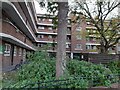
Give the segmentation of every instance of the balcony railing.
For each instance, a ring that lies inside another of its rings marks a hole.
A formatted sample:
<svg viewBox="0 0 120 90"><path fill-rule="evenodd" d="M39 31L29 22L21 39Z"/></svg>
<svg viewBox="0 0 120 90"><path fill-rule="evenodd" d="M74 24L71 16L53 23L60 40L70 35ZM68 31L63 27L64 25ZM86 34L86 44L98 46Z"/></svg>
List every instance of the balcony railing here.
<svg viewBox="0 0 120 90"><path fill-rule="evenodd" d="M87 49L88 52L98 52L98 50L96 49Z"/></svg>
<svg viewBox="0 0 120 90"><path fill-rule="evenodd" d="M27 26L31 32L30 33L34 35L34 38L35 36L30 24L27 19L27 18L24 13L19 3L20 2L12 2L17 9L20 14L22 17ZM22 3L24 3L23 1Z"/></svg>

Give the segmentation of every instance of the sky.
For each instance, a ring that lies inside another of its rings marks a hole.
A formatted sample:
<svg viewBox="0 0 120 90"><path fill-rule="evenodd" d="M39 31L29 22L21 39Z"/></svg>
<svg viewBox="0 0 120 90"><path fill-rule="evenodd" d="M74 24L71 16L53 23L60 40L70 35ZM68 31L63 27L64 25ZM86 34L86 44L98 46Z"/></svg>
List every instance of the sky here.
<svg viewBox="0 0 120 90"><path fill-rule="evenodd" d="M36 1L38 0L34 0L36 11L37 14L47 14L48 13L46 8L40 8L40 6L38 2ZM118 9L116 9L113 11L112 12L108 17L112 17L114 14L118 14ZM93 5L92 7L93 0L92 0L91 4L89 4L90 9L92 12L93 8ZM74 3L74 0L69 0L70 2L69 3L70 5Z"/></svg>
<svg viewBox="0 0 120 90"><path fill-rule="evenodd" d="M44 14L49 13L46 11L48 10L44 8L40 8L40 6L38 2L37 1L39 0L34 0L36 11L37 14ZM75 0L68 0L70 1L69 4L73 3L71 2ZM64 1L66 0L63 0ZM62 0L61 0L61 1L62 1Z"/></svg>
<svg viewBox="0 0 120 90"><path fill-rule="evenodd" d="M35 0L34 0L36 11L37 14L43 14L47 13L46 9L40 8L40 7L39 3Z"/></svg>

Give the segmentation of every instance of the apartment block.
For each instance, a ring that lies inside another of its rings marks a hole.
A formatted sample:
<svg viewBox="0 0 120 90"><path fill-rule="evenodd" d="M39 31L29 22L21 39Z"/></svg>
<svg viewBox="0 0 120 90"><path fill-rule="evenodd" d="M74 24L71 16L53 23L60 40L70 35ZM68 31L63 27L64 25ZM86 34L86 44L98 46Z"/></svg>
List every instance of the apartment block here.
<svg viewBox="0 0 120 90"><path fill-rule="evenodd" d="M2 4L1 8L0 8L2 12L2 16L0 19L0 21L2 24L0 28L2 28L2 30L0 33L0 57L2 57L2 65L3 71L5 71L15 67L15 65L16 65L26 60L26 53L33 52L39 49L46 49L49 54L49 55L54 56L56 55L57 49L57 24L58 20L57 19L54 15L36 14L35 5L34 7L34 2L28 2L25 0L22 1L24 2L12 2L9 0L5 1L7 2L2 2L0 1ZM88 57L86 55L90 53L96 54L94 53L99 53L98 46L100 45L99 42L99 35L97 35L97 31L95 27L90 22L90 21L85 18L79 21L81 22L77 23L72 23L72 18L70 17L68 17L68 24L66 32L67 33L66 40L66 50L67 58L75 58L79 57L82 61L83 60ZM120 51L120 45L119 43L113 47L109 50L111 54L112 53L119 53Z"/></svg>
<svg viewBox="0 0 120 90"><path fill-rule="evenodd" d="M34 3L32 2L25 2L27 1L21 2L11 2L8 0L5 2L1 2L2 4L1 8L0 8L2 12L2 18L0 18L0 22L2 23L2 30L0 33L0 40L1 38L0 47L0 55L2 58L2 65L3 71L5 71L13 68L13 67L21 62L26 60L26 53L29 52L34 51L36 50L34 44L34 43L37 40L35 34L36 30L35 19L36 18L35 13Z"/></svg>
<svg viewBox="0 0 120 90"><path fill-rule="evenodd" d="M68 57L73 58L78 56L79 57L80 55L80 59L84 58L86 53L87 54L95 54L99 53L99 49L98 48L100 45L100 37L96 28L90 21L91 20L89 20L82 16L85 19L80 20L80 22L78 23L71 23L72 18L69 17L68 20L68 26L67 35L66 39L67 37L66 46L66 52L68 56ZM55 28L55 24L53 24L55 16L47 16L43 14L37 14L37 26L38 30L36 34L36 38L37 37L39 42L36 45L40 48L45 46L43 45L52 44L49 47L48 51L51 53L52 52L58 52L56 51L57 41L57 29ZM109 49L109 53L112 54L118 53L119 49L118 45L115 45ZM107 21L106 22L107 24Z"/></svg>
<svg viewBox="0 0 120 90"><path fill-rule="evenodd" d="M98 31L96 27L88 20L86 20L86 25L87 23L86 30L86 46L87 52L92 53L99 53L100 52L98 48L99 48L100 44L100 34L98 34ZM118 45L114 45L114 46L109 48L108 53L111 54L118 54L119 49L117 49L118 47ZM104 25L108 25L110 21L108 20L106 20L104 24ZM105 36L108 40L110 36L110 35L109 34ZM111 27L110 26L108 31L112 32L110 31L111 29ZM107 27L103 27L106 29L107 29ZM115 36L112 38L116 38L116 36ZM119 36L119 32L118 35L117 36Z"/></svg>
<svg viewBox="0 0 120 90"><path fill-rule="evenodd" d="M51 55L51 52L54 56L55 55L57 51L56 52L57 46L57 28L55 24L53 22L55 21L53 21L55 17L56 16L51 15L47 16L43 14L37 14L37 29L36 36L38 40L38 42L36 42L36 45L38 48L42 48L46 46L46 45L48 46L48 50L47 50ZM66 43L66 52L68 56L69 57L70 57L71 51L71 28L70 19L68 19L68 24L69 22L66 32L67 32ZM57 19L56 20L57 22Z"/></svg>

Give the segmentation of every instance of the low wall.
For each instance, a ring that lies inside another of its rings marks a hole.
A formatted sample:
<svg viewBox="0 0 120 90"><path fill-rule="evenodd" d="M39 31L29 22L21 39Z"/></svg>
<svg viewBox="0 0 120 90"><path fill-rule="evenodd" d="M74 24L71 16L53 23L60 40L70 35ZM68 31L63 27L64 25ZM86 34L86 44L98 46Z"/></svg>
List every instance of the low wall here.
<svg viewBox="0 0 120 90"><path fill-rule="evenodd" d="M120 55L118 54L88 54L88 61L90 61L90 62L98 64L99 63L104 63L102 64L107 63L108 63L108 62L116 60L120 60Z"/></svg>
<svg viewBox="0 0 120 90"><path fill-rule="evenodd" d="M104 63L102 64L107 63L108 63L108 62L116 60L120 60L120 54L97 54L83 53L75 53L73 58L78 60L82 60L94 63L99 64L100 63Z"/></svg>

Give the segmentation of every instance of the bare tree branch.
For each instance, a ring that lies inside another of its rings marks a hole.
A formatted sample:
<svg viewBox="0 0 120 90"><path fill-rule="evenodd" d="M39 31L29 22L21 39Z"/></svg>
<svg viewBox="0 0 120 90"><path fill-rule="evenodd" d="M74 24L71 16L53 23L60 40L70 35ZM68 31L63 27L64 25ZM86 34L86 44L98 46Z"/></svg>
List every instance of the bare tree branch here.
<svg viewBox="0 0 120 90"><path fill-rule="evenodd" d="M113 1L112 5L108 8L108 11L105 15L103 19L104 22L106 18L110 12L114 10L114 9L120 5L120 2L114 6L113 7L114 3Z"/></svg>
<svg viewBox="0 0 120 90"><path fill-rule="evenodd" d="M108 46L108 48L113 46L117 44L120 39L120 37L116 38L115 42L114 42Z"/></svg>

